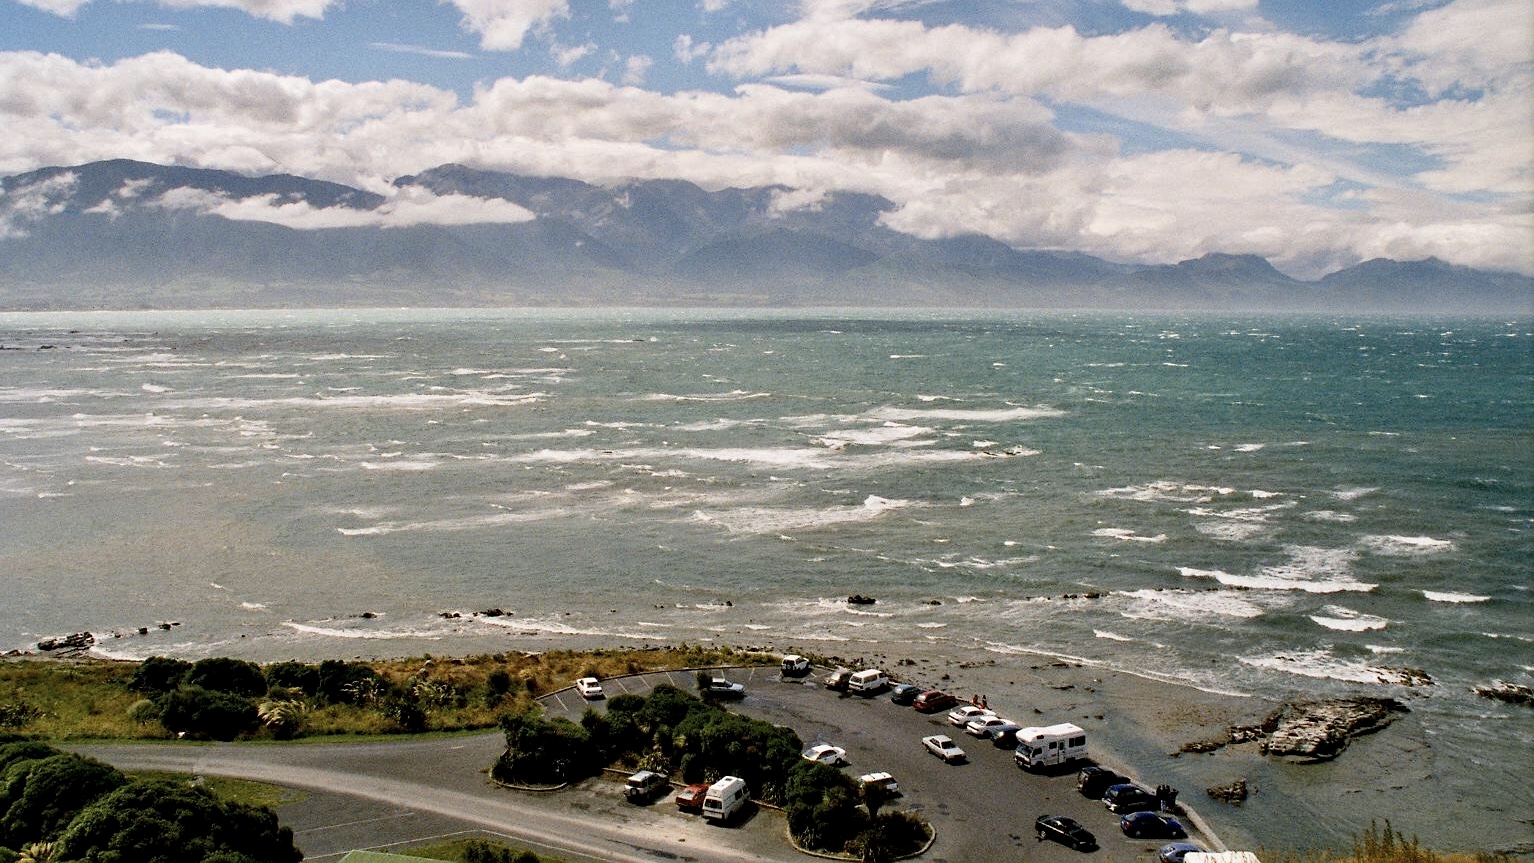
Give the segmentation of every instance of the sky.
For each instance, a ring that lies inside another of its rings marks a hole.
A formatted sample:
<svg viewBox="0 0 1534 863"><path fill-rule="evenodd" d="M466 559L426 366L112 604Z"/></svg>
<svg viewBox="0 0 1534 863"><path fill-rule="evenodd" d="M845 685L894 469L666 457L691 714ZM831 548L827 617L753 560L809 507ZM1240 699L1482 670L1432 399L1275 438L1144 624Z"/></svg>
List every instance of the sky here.
<svg viewBox="0 0 1534 863"><path fill-rule="evenodd" d="M927 238L982 233L1023 249L1068 249L1123 262L1170 263L1213 252L1263 255L1288 274L1309 279L1370 258L1425 259L1534 274L1534 5L1526 0L301 0L0 0L0 175L115 158L330 180L398 196L390 181L446 163L611 184L631 179L680 178L710 189L782 184L784 207L814 207L838 190L889 198L888 228ZM417 220L494 221L509 208L456 196L451 201L394 201Z"/></svg>

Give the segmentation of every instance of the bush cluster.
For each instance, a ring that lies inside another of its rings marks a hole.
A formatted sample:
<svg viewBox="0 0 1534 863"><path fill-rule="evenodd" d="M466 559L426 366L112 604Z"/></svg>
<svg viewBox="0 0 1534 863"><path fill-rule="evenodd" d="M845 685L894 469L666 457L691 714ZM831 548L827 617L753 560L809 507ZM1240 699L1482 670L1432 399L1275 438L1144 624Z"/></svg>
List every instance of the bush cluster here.
<svg viewBox="0 0 1534 863"><path fill-rule="evenodd" d="M0 744L0 860L15 860L24 852L35 859L43 848L56 861L152 860L161 863L203 863L213 859L225 863L297 863L303 856L293 844L293 831L280 825L271 809L223 801L204 789L165 780L131 780L109 765L33 741Z"/></svg>

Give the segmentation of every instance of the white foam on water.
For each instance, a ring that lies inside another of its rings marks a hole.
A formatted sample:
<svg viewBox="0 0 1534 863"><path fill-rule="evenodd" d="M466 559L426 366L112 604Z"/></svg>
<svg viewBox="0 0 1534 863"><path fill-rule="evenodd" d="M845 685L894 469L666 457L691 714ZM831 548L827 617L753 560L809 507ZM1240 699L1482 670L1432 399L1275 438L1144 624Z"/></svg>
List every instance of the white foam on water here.
<svg viewBox="0 0 1534 863"><path fill-rule="evenodd" d="M821 509L804 508L794 509L777 509L762 507L744 507L714 512L695 511L692 519L701 523L719 526L731 533L754 534L779 534L796 530L807 530L875 519L890 511L916 505L914 501L889 499L871 495L859 505L838 506Z"/></svg>
<svg viewBox="0 0 1534 863"><path fill-rule="evenodd" d="M1133 601L1119 615L1129 619L1147 619L1180 622L1203 622L1227 618L1254 619L1262 616L1265 612L1258 604L1234 591L1211 590L1203 591L1142 589L1114 593Z"/></svg>
<svg viewBox="0 0 1534 863"><path fill-rule="evenodd" d="M304 623L284 620L283 626L304 634L339 639L378 640L423 638L434 640L440 639L443 634L440 630L421 629L411 630L365 629L351 626L325 625L314 623Z"/></svg>
<svg viewBox="0 0 1534 863"><path fill-rule="evenodd" d="M1376 654L1394 654L1406 652L1406 648L1395 646L1375 645L1369 644L1364 646L1372 652Z"/></svg>
<svg viewBox="0 0 1534 863"><path fill-rule="evenodd" d="M1447 603L1477 603L1489 601L1491 596L1454 592L1421 590L1423 595L1428 601Z"/></svg>
<svg viewBox="0 0 1534 863"><path fill-rule="evenodd" d="M1100 630L1094 629L1093 633L1096 638L1120 642L1133 642L1135 639L1105 630Z"/></svg>
<svg viewBox="0 0 1534 863"><path fill-rule="evenodd" d="M1102 538L1111 538L1120 540L1154 544L1164 543L1168 537L1164 534L1158 534L1154 536L1143 536L1130 529L1116 528L1101 528L1093 531L1091 535Z"/></svg>
<svg viewBox="0 0 1534 863"><path fill-rule="evenodd" d="M1096 492L1097 496L1132 501L1166 503L1209 503L1220 497L1234 494L1236 489L1162 480L1143 484L1106 489Z"/></svg>
<svg viewBox="0 0 1534 863"><path fill-rule="evenodd" d="M1316 679L1326 679L1359 684L1398 685L1413 685L1419 682L1414 672L1408 669L1379 666L1360 660L1355 661L1339 659L1325 648L1296 651L1256 657L1237 657L1238 661L1249 666Z"/></svg>
<svg viewBox="0 0 1534 863"><path fill-rule="evenodd" d="M1281 591L1300 591L1312 593L1367 592L1374 590L1377 585L1358 581L1351 576L1350 571L1354 553L1351 549L1331 549L1303 546L1287 546L1290 562L1264 567L1254 574L1245 575L1228 573L1220 570L1203 570L1185 567L1178 570L1186 578L1212 578L1227 586L1250 589Z"/></svg>
<svg viewBox="0 0 1534 863"><path fill-rule="evenodd" d="M265 611L268 607L266 603L244 601L240 603L240 609L251 611Z"/></svg>
<svg viewBox="0 0 1534 863"><path fill-rule="evenodd" d="M1433 554L1453 550L1455 546L1452 540L1444 540L1423 536L1377 535L1371 535L1360 538L1359 544L1377 554L1388 556L1407 557Z"/></svg>
<svg viewBox="0 0 1534 863"><path fill-rule="evenodd" d="M459 620L496 628L513 630L520 634L533 635L564 635L643 639L647 637L647 633L640 631L630 631L578 625L562 616L541 618L537 617L522 618L511 615L492 617L464 617Z"/></svg>
<svg viewBox="0 0 1534 863"><path fill-rule="evenodd" d="M1357 516L1347 513L1338 512L1330 510L1315 510L1303 514L1303 517L1312 521L1336 523L1351 523L1357 521Z"/></svg>
<svg viewBox="0 0 1534 863"><path fill-rule="evenodd" d="M912 439L930 436L935 431L928 427L905 425L892 422L887 422L880 426L869 428L856 429L852 428L831 430L816 438L814 442L829 448L839 450L851 445L861 445L868 446L892 444L897 445L932 445L932 441L916 441Z"/></svg>
<svg viewBox="0 0 1534 863"><path fill-rule="evenodd" d="M927 621L914 624L915 628L922 629L938 629L947 628L949 624L942 622Z"/></svg>
<svg viewBox="0 0 1534 863"><path fill-rule="evenodd" d="M1199 522L1193 526L1198 533L1219 541L1236 542L1247 541L1262 534L1269 532L1272 528L1266 524L1254 522L1221 520L1212 522Z"/></svg>
<svg viewBox="0 0 1534 863"><path fill-rule="evenodd" d="M1331 490L1331 495L1336 499L1340 501L1352 501L1373 493L1379 491L1378 487L1345 487Z"/></svg>
<svg viewBox="0 0 1534 863"><path fill-rule="evenodd" d="M923 354L892 354L888 357L891 359L907 359L926 358L927 355Z"/></svg>
<svg viewBox="0 0 1534 863"><path fill-rule="evenodd" d="M166 386L148 383L141 384L141 391L153 394L172 392L171 388Z"/></svg>
<svg viewBox="0 0 1534 863"><path fill-rule="evenodd" d="M888 420L900 422L928 420L946 420L966 422L1003 422L1064 417L1066 412L1054 408L1014 406L996 409L913 409L888 406L875 409L868 414L875 420Z"/></svg>
<svg viewBox="0 0 1534 863"><path fill-rule="evenodd" d="M641 397L639 401L686 402L730 402L771 398L772 394L768 392L754 392L738 389L724 393L673 394L661 393L654 393Z"/></svg>
<svg viewBox="0 0 1534 863"><path fill-rule="evenodd" d="M1389 622L1386 618L1373 615L1364 614L1342 606L1328 605L1321 610L1321 614L1308 616L1312 621L1325 628L1341 631L1359 632L1385 629Z"/></svg>
<svg viewBox="0 0 1534 863"><path fill-rule="evenodd" d="M563 507L529 512L500 512L448 519L412 522L391 521L360 528L337 528L337 532L344 536L380 536L398 533L421 532L450 532L498 527L507 525L541 521L568 516L571 512Z"/></svg>
<svg viewBox="0 0 1534 863"><path fill-rule="evenodd" d="M360 466L366 470L375 471L418 472L433 470L440 466L440 461L424 459L400 459L384 462L361 462Z"/></svg>
<svg viewBox="0 0 1534 863"><path fill-rule="evenodd" d="M1267 444L1259 443L1238 444L1234 449L1236 452L1245 453L1257 452L1265 448Z"/></svg>

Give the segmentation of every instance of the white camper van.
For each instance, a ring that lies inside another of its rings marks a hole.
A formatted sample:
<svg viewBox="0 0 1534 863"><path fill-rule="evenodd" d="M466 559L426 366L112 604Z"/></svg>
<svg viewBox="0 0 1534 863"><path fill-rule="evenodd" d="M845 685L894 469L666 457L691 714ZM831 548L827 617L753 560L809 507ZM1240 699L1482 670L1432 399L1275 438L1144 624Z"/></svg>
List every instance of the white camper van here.
<svg viewBox="0 0 1534 863"><path fill-rule="evenodd" d="M739 777L725 776L709 786L703 801L702 814L705 819L725 823L746 804L748 799L746 783Z"/></svg>
<svg viewBox="0 0 1534 863"><path fill-rule="evenodd" d="M1030 727L1021 729L1016 732L1017 745L1014 757L1016 764L1023 769L1034 769L1066 763L1088 757L1087 737L1084 730L1073 724L1065 723L1044 727Z"/></svg>
<svg viewBox="0 0 1534 863"><path fill-rule="evenodd" d="M875 694L888 686L888 678L880 669L866 669L855 672L848 680L847 687L849 692L867 695Z"/></svg>

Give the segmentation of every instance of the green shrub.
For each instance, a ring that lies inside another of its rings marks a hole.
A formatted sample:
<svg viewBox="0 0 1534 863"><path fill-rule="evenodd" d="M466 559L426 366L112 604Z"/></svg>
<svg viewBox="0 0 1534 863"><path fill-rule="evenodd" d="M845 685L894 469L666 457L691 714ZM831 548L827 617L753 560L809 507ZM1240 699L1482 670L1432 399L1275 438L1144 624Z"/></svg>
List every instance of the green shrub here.
<svg viewBox="0 0 1534 863"><path fill-rule="evenodd" d="M187 685L254 698L265 694L268 688L266 678L259 665L249 661L223 657L212 657L197 661L186 674L182 682Z"/></svg>
<svg viewBox="0 0 1534 863"><path fill-rule="evenodd" d="M152 656L139 663L128 683L128 688L133 691L151 693L161 693L173 690L179 686L186 675L192 669L192 664L184 660L165 657Z"/></svg>
<svg viewBox="0 0 1534 863"><path fill-rule="evenodd" d="M184 686L157 699L161 724L172 732L199 738L229 741L258 727L259 719L256 705L246 698L227 692L209 690L191 686Z"/></svg>

